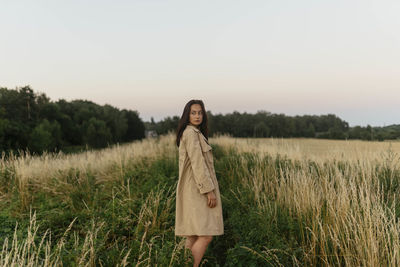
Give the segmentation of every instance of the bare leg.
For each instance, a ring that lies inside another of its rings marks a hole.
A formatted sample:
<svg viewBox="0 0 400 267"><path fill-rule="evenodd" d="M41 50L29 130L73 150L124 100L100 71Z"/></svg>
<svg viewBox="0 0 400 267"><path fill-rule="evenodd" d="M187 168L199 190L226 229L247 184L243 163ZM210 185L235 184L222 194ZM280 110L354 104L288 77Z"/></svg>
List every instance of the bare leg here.
<svg viewBox="0 0 400 267"><path fill-rule="evenodd" d="M196 235L191 235L193 236L188 236L186 237L185 248L187 248L191 250L194 243L197 240L198 236Z"/></svg>
<svg viewBox="0 0 400 267"><path fill-rule="evenodd" d="M193 267L198 267L205 252L209 243L210 243L213 237L211 236L199 236L192 246L192 248L191 248L194 259L194 263Z"/></svg>

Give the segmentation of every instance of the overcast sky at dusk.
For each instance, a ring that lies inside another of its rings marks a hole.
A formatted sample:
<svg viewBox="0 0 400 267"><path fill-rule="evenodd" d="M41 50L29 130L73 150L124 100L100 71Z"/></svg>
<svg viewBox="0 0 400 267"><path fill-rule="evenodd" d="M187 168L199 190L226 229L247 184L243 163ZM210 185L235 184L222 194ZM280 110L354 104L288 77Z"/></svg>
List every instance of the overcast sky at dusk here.
<svg viewBox="0 0 400 267"><path fill-rule="evenodd" d="M157 122L167 116L181 115L184 105L191 99L202 99L207 109L214 113L230 113L234 111L254 113L260 110L289 115L313 114L318 115L332 113L349 122L350 126L359 125L381 126L400 123L400 4L398 0L340 0L330 1L318 0L288 1L284 0L242 1L158 1L154 0L134 1L17 1L4 0L0 9L0 87L12 88L28 85L36 92L43 92L53 100L87 99L102 105L106 103L121 108L137 110L141 118L147 122L152 116Z"/></svg>

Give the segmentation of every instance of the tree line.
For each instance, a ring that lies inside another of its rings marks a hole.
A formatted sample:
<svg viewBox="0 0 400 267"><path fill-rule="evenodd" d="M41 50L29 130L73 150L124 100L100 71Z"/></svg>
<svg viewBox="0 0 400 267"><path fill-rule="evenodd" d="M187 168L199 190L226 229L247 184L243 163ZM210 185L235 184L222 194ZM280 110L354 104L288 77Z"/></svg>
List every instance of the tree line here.
<svg viewBox="0 0 400 267"><path fill-rule="evenodd" d="M107 104L102 106L86 100L79 100L67 101L63 99L53 102L43 93L36 93L28 86L13 89L0 88L0 151L11 151L28 150L32 152L40 153L45 150L50 151L73 151L82 147L99 148L120 142L127 142L144 138L145 134L144 122L140 119L137 111L116 108Z"/></svg>
<svg viewBox="0 0 400 267"><path fill-rule="evenodd" d="M159 135L165 134L171 131L175 132L179 120L179 116L167 117L156 123L152 117L150 122L142 122L137 111L116 108L107 104L102 106L87 100L79 100L67 101L63 99L53 102L43 93L36 93L28 86L13 89L0 88L0 151L6 152L24 150L39 153L45 150L71 152L81 150L87 147L94 148L102 148L112 144L139 140L145 137L145 130L154 131ZM284 114L276 114L262 110L254 114L236 112L225 114L214 114L210 111L207 111L209 122L209 135L226 134L236 137L301 137L335 139L387 140L394 139L400 139L400 125L392 125L384 127L360 126L349 127L348 123L333 114L317 115L288 116Z"/></svg>
<svg viewBox="0 0 400 267"><path fill-rule="evenodd" d="M365 127L359 126L349 127L348 123L333 114L321 115L316 115L288 116L284 114L276 114L262 110L254 114L244 112L242 113L235 111L233 113L213 115L211 111L207 111L209 123L209 135L212 136L216 134L227 134L236 137L281 137L285 138L296 137L321 138L328 139L347 139L378 140L380 141L392 139L400 139L400 125L394 125L383 127L373 127L369 125ZM179 117L175 116L171 117L170 116L156 123L152 117L150 122L145 122L146 128L154 131L158 134L164 134L177 128Z"/></svg>

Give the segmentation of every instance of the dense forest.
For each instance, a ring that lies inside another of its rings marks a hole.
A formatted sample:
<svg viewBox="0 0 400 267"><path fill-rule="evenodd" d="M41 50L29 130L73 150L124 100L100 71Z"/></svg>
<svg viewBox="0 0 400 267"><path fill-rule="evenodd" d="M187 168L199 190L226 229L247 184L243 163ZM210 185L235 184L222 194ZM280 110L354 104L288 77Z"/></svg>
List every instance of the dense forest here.
<svg viewBox="0 0 400 267"><path fill-rule="evenodd" d="M132 141L144 138L147 131L152 131L159 135L176 130L179 120L178 116L168 117L156 123L152 117L150 122L142 122L137 111L116 108L107 104L102 106L87 100L74 100L69 102L63 99L53 102L43 93L36 93L28 86L13 89L0 88L0 151L10 152L8 151L28 150L35 153L40 153L45 150L54 151L74 152L86 148L102 148L112 144ZM392 125L384 127L359 126L349 127L348 123L333 114L319 115L287 116L283 114L276 114L261 110L254 114L234 112L226 114L213 114L207 110L209 122L209 135L222 134L228 134L234 137L301 137L335 139L350 139L377 140L400 139L400 125Z"/></svg>
<svg viewBox="0 0 400 267"><path fill-rule="evenodd" d="M287 116L283 114L276 114L265 111L259 111L255 114L243 113L236 112L225 114L219 114L213 115L209 110L207 113L209 124L209 135L220 134L228 134L234 137L282 137L286 138L295 137L302 137L332 139L347 139L378 140L380 141L392 139L400 139L400 125L392 125L384 127L373 127L369 125L365 127L358 126L350 127L348 123L333 114L319 115ZM158 134L164 134L170 131L174 131L178 124L179 116L168 117L156 123L152 117L150 122L145 122L146 129L154 131Z"/></svg>
<svg viewBox="0 0 400 267"><path fill-rule="evenodd" d="M0 151L8 151L28 150L35 153L40 153L44 150L51 151L69 151L73 152L86 147L95 148L101 148L111 144L131 141L144 138L145 131L143 122L139 117L137 111L127 110L120 110L107 104L102 106L86 100L74 100L69 102L63 99L53 102L44 94L35 93L28 85L17 89L0 88Z"/></svg>

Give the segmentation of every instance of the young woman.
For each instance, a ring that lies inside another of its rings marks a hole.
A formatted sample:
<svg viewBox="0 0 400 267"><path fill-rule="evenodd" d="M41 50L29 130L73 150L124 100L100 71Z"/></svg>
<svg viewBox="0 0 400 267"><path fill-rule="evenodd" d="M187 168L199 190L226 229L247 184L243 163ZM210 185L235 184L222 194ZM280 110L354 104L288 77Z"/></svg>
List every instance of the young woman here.
<svg viewBox="0 0 400 267"><path fill-rule="evenodd" d="M176 143L179 149L179 178L176 193L176 204L175 235L186 237L185 247L191 250L194 260L194 267L199 266L201 260L213 236L224 234L221 199L218 183L215 172L212 152L212 148L208 142L208 122L206 112L202 100L191 100L186 105L178 125Z"/></svg>

